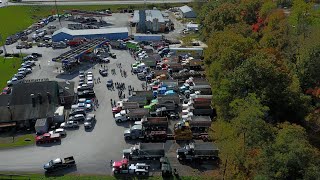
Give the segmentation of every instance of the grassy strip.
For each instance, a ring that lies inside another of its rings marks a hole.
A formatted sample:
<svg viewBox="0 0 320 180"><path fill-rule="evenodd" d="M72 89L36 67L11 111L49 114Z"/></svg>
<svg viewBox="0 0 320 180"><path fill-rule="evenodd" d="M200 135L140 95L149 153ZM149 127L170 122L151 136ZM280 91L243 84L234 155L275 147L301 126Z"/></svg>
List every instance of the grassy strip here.
<svg viewBox="0 0 320 180"><path fill-rule="evenodd" d="M20 67L22 60L21 62L21 58L15 58L17 57L11 58L5 58L1 56L0 57L0 70L1 74L0 81L0 87L2 91L2 88L6 87L7 81L11 79L16 72L17 74L17 72Z"/></svg>
<svg viewBox="0 0 320 180"><path fill-rule="evenodd" d="M117 177L105 175L67 175L52 177L46 177L45 175L37 174L23 174L23 175L12 173L0 173L0 179L6 179L23 180L27 179L32 180L44 180L42 179L49 180L110 180L123 179L138 180L142 179L155 180L160 180L165 179L159 176L149 177L146 178L142 177L136 177L132 176L128 177ZM197 180L210 179L213 177L196 177L189 176L187 177L181 177L178 179L185 180ZM168 179L174 180L178 178L171 177L173 178L165 178Z"/></svg>
<svg viewBox="0 0 320 180"><path fill-rule="evenodd" d="M15 137L13 142L12 143L13 137L11 141L11 138L7 138L6 140L1 140L0 138L0 149L10 148L26 146L35 144L35 139L34 135L28 134L26 135L24 135ZM29 139L31 141L25 141L25 139ZM1 176L0 174L0 178L1 180Z"/></svg>

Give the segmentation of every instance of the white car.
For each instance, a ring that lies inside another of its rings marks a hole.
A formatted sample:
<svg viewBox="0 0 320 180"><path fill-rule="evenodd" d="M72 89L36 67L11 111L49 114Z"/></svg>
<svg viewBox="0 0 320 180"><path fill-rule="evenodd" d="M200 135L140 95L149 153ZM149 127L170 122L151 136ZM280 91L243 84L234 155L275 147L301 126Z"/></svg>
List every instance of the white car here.
<svg viewBox="0 0 320 180"><path fill-rule="evenodd" d="M61 123L60 127L63 128L78 128L79 127L79 123L75 121L66 121L68 122Z"/></svg>
<svg viewBox="0 0 320 180"><path fill-rule="evenodd" d="M59 128L52 131L49 131L50 134L54 134L58 133L62 136L60 137L66 137L67 134L66 133L65 129L61 128Z"/></svg>
<svg viewBox="0 0 320 180"><path fill-rule="evenodd" d="M10 86L16 84L20 82L21 81L16 78L12 78L11 80L7 81L7 85Z"/></svg>
<svg viewBox="0 0 320 180"><path fill-rule="evenodd" d="M86 72L87 76L92 75L93 77L93 73L91 72L87 72L87 74Z"/></svg>
<svg viewBox="0 0 320 180"><path fill-rule="evenodd" d="M32 73L32 69L30 68L20 68L19 67L18 72L25 72L27 74Z"/></svg>
<svg viewBox="0 0 320 180"><path fill-rule="evenodd" d="M92 81L88 81L87 84L89 87L94 87L94 82Z"/></svg>
<svg viewBox="0 0 320 180"><path fill-rule="evenodd" d="M93 81L93 77L92 76L88 76L87 81Z"/></svg>

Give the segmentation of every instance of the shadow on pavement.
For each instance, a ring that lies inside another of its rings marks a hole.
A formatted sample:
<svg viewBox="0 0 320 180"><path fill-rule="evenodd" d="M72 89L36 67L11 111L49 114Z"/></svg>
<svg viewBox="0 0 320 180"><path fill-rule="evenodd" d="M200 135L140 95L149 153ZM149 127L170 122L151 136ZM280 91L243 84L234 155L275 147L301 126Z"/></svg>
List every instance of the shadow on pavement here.
<svg viewBox="0 0 320 180"><path fill-rule="evenodd" d="M45 172L45 176L48 177L60 177L73 172L77 171L77 167L76 165L74 166L63 169L58 170L53 172Z"/></svg>

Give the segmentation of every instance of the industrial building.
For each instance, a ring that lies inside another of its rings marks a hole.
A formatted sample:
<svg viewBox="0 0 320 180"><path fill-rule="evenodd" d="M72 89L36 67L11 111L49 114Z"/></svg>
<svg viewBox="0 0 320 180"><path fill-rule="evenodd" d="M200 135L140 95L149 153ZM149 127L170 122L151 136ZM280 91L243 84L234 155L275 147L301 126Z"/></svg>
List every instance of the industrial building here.
<svg viewBox="0 0 320 180"><path fill-rule="evenodd" d="M72 82L67 83L63 82L51 81L29 80L30 82L19 83L13 86L12 94L8 95L0 95L0 130L8 129L12 127L16 127L18 129L29 128L34 127L37 119L52 119L57 108L60 104L64 104L66 106L71 106L75 99L74 87L74 83Z"/></svg>
<svg viewBox="0 0 320 180"><path fill-rule="evenodd" d="M137 32L140 33L146 33L147 31L154 32L165 32L167 27L168 28L171 24L170 19L166 18L163 17L163 15L160 10L136 10L135 9L133 18L131 19L131 23L132 25L137 27Z"/></svg>
<svg viewBox="0 0 320 180"><path fill-rule="evenodd" d="M179 7L180 12L183 18L196 18L196 14L191 7L190 7L186 5L185 6Z"/></svg>
<svg viewBox="0 0 320 180"><path fill-rule="evenodd" d="M111 40L126 39L129 35L128 28L124 27L120 27L122 28L115 28L95 29L87 29L77 30L73 30L66 28L61 28L61 29L54 32L52 36L52 41L56 42L61 41L67 40L71 40L75 38L85 38L89 39L104 38Z"/></svg>

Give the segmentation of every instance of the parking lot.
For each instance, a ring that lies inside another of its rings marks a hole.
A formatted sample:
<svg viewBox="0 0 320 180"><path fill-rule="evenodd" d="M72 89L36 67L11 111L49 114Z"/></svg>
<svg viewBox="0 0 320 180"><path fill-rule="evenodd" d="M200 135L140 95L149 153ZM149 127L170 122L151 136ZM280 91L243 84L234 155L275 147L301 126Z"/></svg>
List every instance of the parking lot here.
<svg viewBox="0 0 320 180"><path fill-rule="evenodd" d="M84 62L79 66L78 71L92 72L95 78L100 77L101 83L94 84L94 90L99 103L98 108L93 112L96 116L97 121L92 130L86 131L82 124L79 129L72 130L68 130L66 138L62 139L61 143L55 144L28 147L10 150L2 150L0 154L0 171L16 171L43 172L42 165L52 158L74 156L77 164L76 168L60 172L63 173L90 174L111 174L111 168L109 165L110 160L120 160L122 157L122 150L131 146L134 142L128 143L124 140L123 135L124 130L132 125L128 123L116 124L112 114L110 100L119 100L117 91L111 91L106 88L106 81L112 79L114 82L125 83L126 88L129 84L136 90L142 90L142 81L138 80L137 76L131 74L131 64L136 61L127 50L117 50L111 49L111 52L116 53L117 59L110 58L111 62L106 64L109 71L114 68L116 72L115 76L110 73L108 77L102 77L99 73L99 68L102 68L101 64L95 64L88 62ZM17 43L6 46L8 53L17 53L30 54L36 52L43 55L36 63L31 74L26 77L26 79L42 79L46 78L57 81L73 81L77 84L79 79L77 72L71 74L63 73L61 66L61 62L54 62L50 60L55 57L71 49L70 48L62 49L54 49L50 48L33 46L34 48L17 50L15 47ZM168 157L173 168L176 168L181 175L198 175L211 172L215 166L214 162L204 162L200 164L187 164L183 165L177 160L175 151L180 145L168 140L165 145ZM104 19L111 27L119 27L128 26L128 22L129 14L115 14ZM149 175L161 175L160 164L158 161L147 161L151 166L152 171ZM120 62L122 66L122 70L126 71L128 76L125 78L120 75L120 70L117 66ZM56 20L48 25L60 26L60 22ZM67 26L68 21L60 21L63 27ZM173 33L173 37L179 36L177 28ZM127 97L129 96L127 88L125 92ZM175 121L170 121L172 127ZM180 24L179 28L183 27Z"/></svg>

